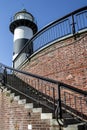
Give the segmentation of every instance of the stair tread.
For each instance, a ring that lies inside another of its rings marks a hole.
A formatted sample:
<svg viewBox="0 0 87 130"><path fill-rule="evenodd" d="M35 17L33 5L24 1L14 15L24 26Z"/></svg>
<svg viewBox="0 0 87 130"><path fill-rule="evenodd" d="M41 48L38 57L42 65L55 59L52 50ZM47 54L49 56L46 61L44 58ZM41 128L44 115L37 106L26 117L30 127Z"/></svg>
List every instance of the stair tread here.
<svg viewBox="0 0 87 130"><path fill-rule="evenodd" d="M52 113L41 113L41 119L52 119L53 116Z"/></svg>

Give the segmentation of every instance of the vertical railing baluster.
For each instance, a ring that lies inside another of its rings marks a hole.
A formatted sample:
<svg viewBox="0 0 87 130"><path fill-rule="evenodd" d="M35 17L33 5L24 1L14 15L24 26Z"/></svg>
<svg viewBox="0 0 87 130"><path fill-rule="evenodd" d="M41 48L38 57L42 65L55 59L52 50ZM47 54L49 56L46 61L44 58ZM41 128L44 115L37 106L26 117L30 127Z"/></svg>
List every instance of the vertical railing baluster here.
<svg viewBox="0 0 87 130"><path fill-rule="evenodd" d="M83 115L82 104L82 97L78 97L80 98L80 106L81 112L80 110L81 113L81 117Z"/></svg>
<svg viewBox="0 0 87 130"><path fill-rule="evenodd" d="M36 85L37 86L36 82L38 81L35 80L35 89L37 89L37 88Z"/></svg>
<svg viewBox="0 0 87 130"><path fill-rule="evenodd" d="M3 74L3 85L6 85L7 81L7 70L5 66Z"/></svg>
<svg viewBox="0 0 87 130"><path fill-rule="evenodd" d="M75 109L76 111L76 96L74 96L74 97Z"/></svg>
<svg viewBox="0 0 87 130"><path fill-rule="evenodd" d="M66 92L64 92L64 104L66 104Z"/></svg>
<svg viewBox="0 0 87 130"><path fill-rule="evenodd" d="M39 79L37 79L37 84L38 84L37 88L39 91Z"/></svg>
<svg viewBox="0 0 87 130"><path fill-rule="evenodd" d="M75 24L74 19L74 15L72 14L71 18L72 16L72 33L75 34Z"/></svg>
<svg viewBox="0 0 87 130"><path fill-rule="evenodd" d="M55 109L56 111L55 104L55 89L53 87L53 99L54 111L54 117L55 115Z"/></svg>
<svg viewBox="0 0 87 130"><path fill-rule="evenodd" d="M72 19L72 25L71 23L72 27L72 32L74 36L75 41L76 40L75 31L76 33L75 24L74 15L73 14L71 15Z"/></svg>
<svg viewBox="0 0 87 130"><path fill-rule="evenodd" d="M62 111L61 98L61 88L59 87L61 87L59 83L58 86L58 94L59 106L59 118L62 119Z"/></svg>

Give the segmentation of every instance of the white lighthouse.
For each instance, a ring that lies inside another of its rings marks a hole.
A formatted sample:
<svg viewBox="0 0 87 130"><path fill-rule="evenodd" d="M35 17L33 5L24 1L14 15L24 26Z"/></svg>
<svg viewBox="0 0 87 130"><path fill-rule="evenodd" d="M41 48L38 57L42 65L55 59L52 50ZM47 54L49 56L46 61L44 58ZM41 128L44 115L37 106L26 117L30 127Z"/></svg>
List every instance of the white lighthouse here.
<svg viewBox="0 0 87 130"><path fill-rule="evenodd" d="M32 38L35 33L36 33L38 29L37 30L37 26L34 21L34 17L31 15L33 14L31 14L24 9L21 11L16 13L13 18L12 23L11 21L9 28L10 26L10 30L14 35L14 45L13 58L13 62L17 56L28 40Z"/></svg>

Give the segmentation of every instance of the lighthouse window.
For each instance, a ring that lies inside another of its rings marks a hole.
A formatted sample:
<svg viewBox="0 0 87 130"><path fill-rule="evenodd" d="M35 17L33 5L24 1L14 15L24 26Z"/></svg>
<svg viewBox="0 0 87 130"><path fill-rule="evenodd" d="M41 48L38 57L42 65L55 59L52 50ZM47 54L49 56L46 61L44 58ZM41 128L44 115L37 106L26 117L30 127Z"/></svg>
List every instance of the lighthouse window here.
<svg viewBox="0 0 87 130"><path fill-rule="evenodd" d="M31 21L33 21L33 17L31 15L23 13L20 13L15 16L15 20L20 19L27 19Z"/></svg>
<svg viewBox="0 0 87 130"><path fill-rule="evenodd" d="M33 21L33 19L31 15L27 14L25 14L25 19L29 19L29 20Z"/></svg>

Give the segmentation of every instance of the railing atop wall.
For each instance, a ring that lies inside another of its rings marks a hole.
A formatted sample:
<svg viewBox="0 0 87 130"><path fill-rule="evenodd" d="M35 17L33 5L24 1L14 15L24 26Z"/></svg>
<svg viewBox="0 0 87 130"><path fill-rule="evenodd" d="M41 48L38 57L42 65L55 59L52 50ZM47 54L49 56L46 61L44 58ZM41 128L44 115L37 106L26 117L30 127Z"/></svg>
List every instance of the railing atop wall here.
<svg viewBox="0 0 87 130"><path fill-rule="evenodd" d="M56 40L60 40L62 38L71 36L76 34L80 31L84 31L82 30L87 29L87 6L85 7L84 7L73 12L55 21L44 28L34 35L31 39L31 40L28 41L24 47L17 56L14 60L13 63L14 68L16 68L20 66L23 62L33 54L39 51L43 48L50 45L50 43L54 42Z"/></svg>
<svg viewBox="0 0 87 130"><path fill-rule="evenodd" d="M72 86L68 85L58 81L46 78L45 78L41 76L36 75L22 71L6 66L2 64L0 64L0 78L3 85L7 86L8 89L10 89L16 93L20 95L23 95L26 100L27 98L32 101L38 104L42 105L52 111L57 119L58 120L63 118L64 119L63 114L64 110L66 114L67 110L70 114L77 115L75 116L83 120L87 121L87 92L76 88Z"/></svg>

